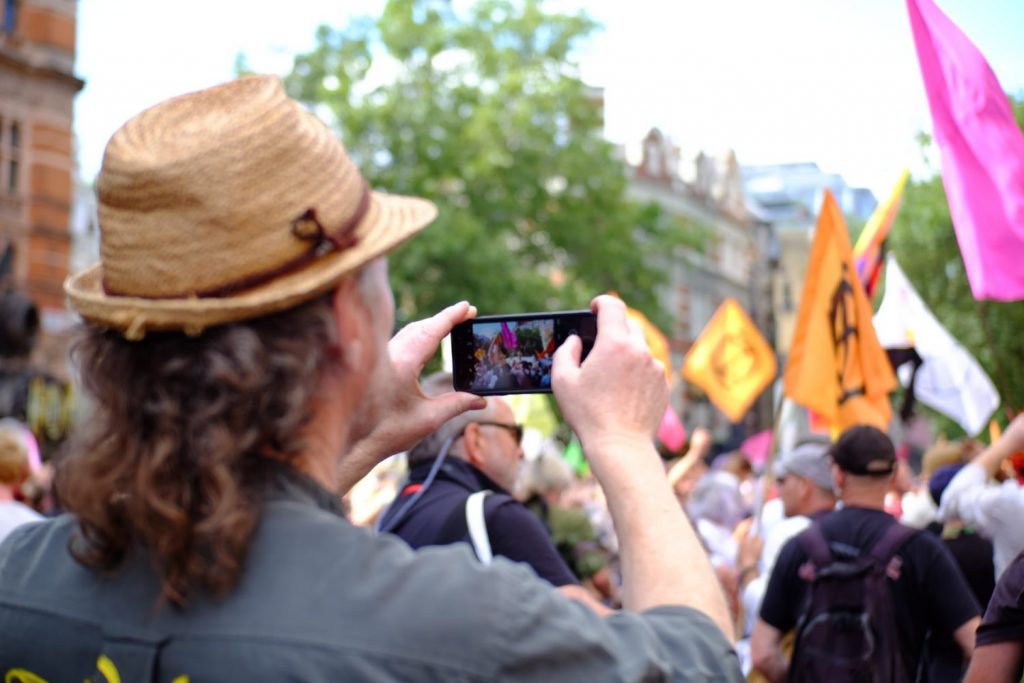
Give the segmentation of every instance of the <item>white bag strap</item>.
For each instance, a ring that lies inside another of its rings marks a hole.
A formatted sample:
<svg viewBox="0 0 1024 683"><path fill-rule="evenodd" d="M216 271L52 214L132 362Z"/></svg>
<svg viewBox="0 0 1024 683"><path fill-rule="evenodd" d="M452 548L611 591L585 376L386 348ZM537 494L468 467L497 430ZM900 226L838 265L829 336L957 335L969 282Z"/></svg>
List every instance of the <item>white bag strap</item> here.
<svg viewBox="0 0 1024 683"><path fill-rule="evenodd" d="M481 563L488 565L492 562L493 557L484 513L484 504L486 496L491 493L488 489L472 493L467 499L465 507L467 527L474 550Z"/></svg>

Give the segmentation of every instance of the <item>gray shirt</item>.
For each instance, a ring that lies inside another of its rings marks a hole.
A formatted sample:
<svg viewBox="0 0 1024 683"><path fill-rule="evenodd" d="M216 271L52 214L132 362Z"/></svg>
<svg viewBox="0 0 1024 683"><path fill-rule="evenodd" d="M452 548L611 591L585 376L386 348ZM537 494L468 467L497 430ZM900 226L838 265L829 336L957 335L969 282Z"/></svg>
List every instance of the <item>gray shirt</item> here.
<svg viewBox="0 0 1024 683"><path fill-rule="evenodd" d="M200 682L205 681L446 681L743 680L735 653L713 622L700 612L684 607L662 607L639 614L624 612L602 618L540 581L528 568L498 558L490 567L478 563L464 544L413 551L398 538L374 536L337 516L323 491L297 477L284 477L277 492L266 501L239 583L226 598L194 597L186 610L156 606L160 582L142 553L132 553L115 574L107 577L77 564L66 550L76 521L68 516L18 529L0 548L0 676L19 669L46 681L111 680L114 669L122 681Z"/></svg>

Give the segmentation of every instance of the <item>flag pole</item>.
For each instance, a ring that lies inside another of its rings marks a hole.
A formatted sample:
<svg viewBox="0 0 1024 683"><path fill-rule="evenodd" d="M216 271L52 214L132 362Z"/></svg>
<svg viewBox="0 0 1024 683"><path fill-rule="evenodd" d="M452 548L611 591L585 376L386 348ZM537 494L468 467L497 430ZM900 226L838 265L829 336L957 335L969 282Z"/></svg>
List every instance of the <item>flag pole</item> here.
<svg viewBox="0 0 1024 683"><path fill-rule="evenodd" d="M762 512L772 480L771 474L779 446L779 431L781 423L782 410L785 399L784 393L780 391L778 401L773 401L774 412L773 423L769 445L768 454L755 493L753 522L750 533L760 533Z"/></svg>

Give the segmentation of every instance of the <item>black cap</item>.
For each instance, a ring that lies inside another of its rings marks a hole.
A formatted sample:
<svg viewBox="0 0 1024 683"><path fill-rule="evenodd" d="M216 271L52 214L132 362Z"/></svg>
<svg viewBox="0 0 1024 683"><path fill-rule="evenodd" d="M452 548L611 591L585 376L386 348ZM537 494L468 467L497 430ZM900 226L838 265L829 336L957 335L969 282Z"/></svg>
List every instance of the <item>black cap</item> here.
<svg viewBox="0 0 1024 683"><path fill-rule="evenodd" d="M866 425L859 425L846 430L831 447L829 451L836 465L845 472L862 475L884 475L894 471L896 463L896 455L893 443L885 433L874 427Z"/></svg>

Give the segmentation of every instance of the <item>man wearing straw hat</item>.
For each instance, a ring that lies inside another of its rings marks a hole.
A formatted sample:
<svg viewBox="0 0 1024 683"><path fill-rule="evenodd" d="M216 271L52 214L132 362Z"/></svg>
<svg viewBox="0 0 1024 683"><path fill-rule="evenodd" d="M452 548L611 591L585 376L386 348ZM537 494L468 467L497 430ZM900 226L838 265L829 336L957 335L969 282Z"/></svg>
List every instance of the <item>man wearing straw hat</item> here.
<svg viewBox="0 0 1024 683"><path fill-rule="evenodd" d="M697 676L704 680L738 680L738 663L725 635L729 617L708 562L673 498L651 440L668 397L665 376L617 300L597 297L598 339L585 364L580 363L581 342L573 337L556 353L554 393L604 487L621 538L625 611L603 617L537 579L529 569L500 560L482 567L464 546L412 551L403 542L353 527L340 516L338 496L387 455L408 448L455 415L484 405L478 397L456 392L429 398L419 389L418 374L452 326L476 314L464 301L392 337L393 305L384 255L432 221L436 208L424 200L372 192L331 131L287 97L277 78L253 77L169 100L129 120L109 142L98 184L102 263L67 280L69 300L89 325L72 356L94 409L60 475L59 490L71 515L16 531L0 549L0 671L7 680L442 680L642 680Z"/></svg>

